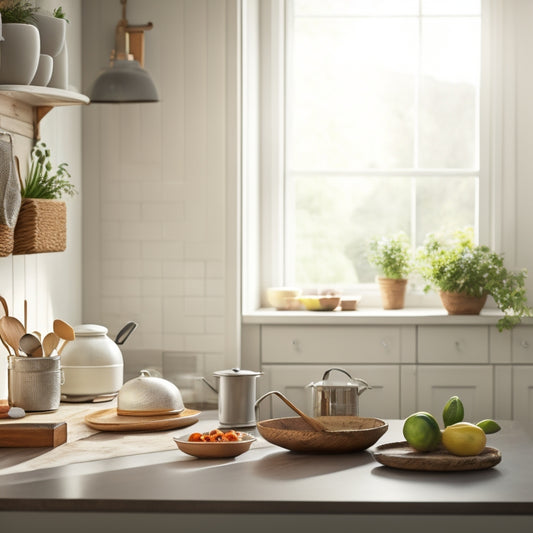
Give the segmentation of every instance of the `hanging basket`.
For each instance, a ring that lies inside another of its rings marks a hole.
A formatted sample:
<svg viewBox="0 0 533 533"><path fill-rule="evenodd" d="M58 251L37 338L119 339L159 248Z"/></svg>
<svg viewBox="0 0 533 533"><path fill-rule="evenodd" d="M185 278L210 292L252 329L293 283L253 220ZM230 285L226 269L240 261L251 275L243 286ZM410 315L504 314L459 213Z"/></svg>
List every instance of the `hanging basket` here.
<svg viewBox="0 0 533 533"><path fill-rule="evenodd" d="M9 256L13 252L14 242L14 228L10 227L5 224L0 224L0 257L4 257Z"/></svg>
<svg viewBox="0 0 533 533"><path fill-rule="evenodd" d="M463 293L459 293L440 291L441 302L449 315L479 315L485 304L487 299L487 293L480 297L473 296Z"/></svg>
<svg viewBox="0 0 533 533"><path fill-rule="evenodd" d="M378 280L383 308L386 309L403 309L404 307L405 296L408 279L395 279L378 277Z"/></svg>
<svg viewBox="0 0 533 533"><path fill-rule="evenodd" d="M64 251L66 247L66 205L65 201L55 200L23 198L14 234L14 241L13 254L15 255Z"/></svg>

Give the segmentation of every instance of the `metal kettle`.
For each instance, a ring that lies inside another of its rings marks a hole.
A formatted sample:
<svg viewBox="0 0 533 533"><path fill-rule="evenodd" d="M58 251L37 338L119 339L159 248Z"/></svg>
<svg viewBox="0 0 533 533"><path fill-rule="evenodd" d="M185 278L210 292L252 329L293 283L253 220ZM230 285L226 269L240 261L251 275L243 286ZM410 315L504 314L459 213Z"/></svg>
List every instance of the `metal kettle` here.
<svg viewBox="0 0 533 533"><path fill-rule="evenodd" d="M205 378L201 378L212 390L218 394L218 415L220 427L229 427L233 428L254 426L256 423L255 412L256 390L256 379L264 373L236 368L228 369L214 372L213 375L218 379L219 383L218 389L211 385Z"/></svg>
<svg viewBox="0 0 533 533"><path fill-rule="evenodd" d="M359 412L359 397L365 390L373 388L364 380L359 378L354 378L345 370L341 368L330 368L324 374L321 381L309 383L306 388L312 388L312 396L313 416L358 416ZM346 375L349 379L335 380L329 377L332 371L337 371Z"/></svg>

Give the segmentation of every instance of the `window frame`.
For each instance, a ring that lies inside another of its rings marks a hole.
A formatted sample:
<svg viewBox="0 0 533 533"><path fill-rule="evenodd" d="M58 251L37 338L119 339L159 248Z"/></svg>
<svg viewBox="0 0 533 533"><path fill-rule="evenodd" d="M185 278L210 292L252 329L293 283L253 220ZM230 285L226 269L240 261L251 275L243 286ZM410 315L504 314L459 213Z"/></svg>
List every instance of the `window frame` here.
<svg viewBox="0 0 533 533"><path fill-rule="evenodd" d="M286 244L284 237L285 213L284 192L285 152L285 74L284 47L287 25L285 0L249 0L243 4L243 46L254 51L243 56L244 123L243 128L243 246L243 311L250 312L268 305L264 297L268 287L285 285ZM478 207L479 241L496 248L501 241L501 217L502 207L499 193L502 187L503 153L502 127L504 102L502 74L504 62L502 50L502 0L482 0L481 36L481 76L479 120L479 176ZM440 299L436 293L408 290L405 308L440 307ZM381 307L378 285L369 285L361 293L366 307ZM256 106L255 120L250 120L249 105ZM250 148L256 144L257 148L255 156L250 156ZM252 85L253 98L246 97Z"/></svg>

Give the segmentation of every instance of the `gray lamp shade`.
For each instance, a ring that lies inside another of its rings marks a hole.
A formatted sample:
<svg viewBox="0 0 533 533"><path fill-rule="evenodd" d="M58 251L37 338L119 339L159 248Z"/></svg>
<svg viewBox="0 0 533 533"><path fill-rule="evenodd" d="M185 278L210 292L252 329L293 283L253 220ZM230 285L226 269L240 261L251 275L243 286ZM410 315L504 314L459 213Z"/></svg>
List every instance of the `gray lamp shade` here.
<svg viewBox="0 0 533 533"><path fill-rule="evenodd" d="M157 90L150 76L146 70L142 69L137 61L133 60L115 60L113 65L102 72L95 81L92 88L90 98L91 102L98 103L122 103L159 102Z"/></svg>

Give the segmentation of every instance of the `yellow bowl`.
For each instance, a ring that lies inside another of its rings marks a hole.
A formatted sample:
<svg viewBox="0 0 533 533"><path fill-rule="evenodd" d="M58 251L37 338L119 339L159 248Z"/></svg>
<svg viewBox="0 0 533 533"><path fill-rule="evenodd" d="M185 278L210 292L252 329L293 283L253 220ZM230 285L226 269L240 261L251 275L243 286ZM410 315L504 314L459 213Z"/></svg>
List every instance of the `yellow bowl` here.
<svg viewBox="0 0 533 533"><path fill-rule="evenodd" d="M313 311L332 311L338 307L341 300L341 296L303 296L298 299L304 304L306 310Z"/></svg>

